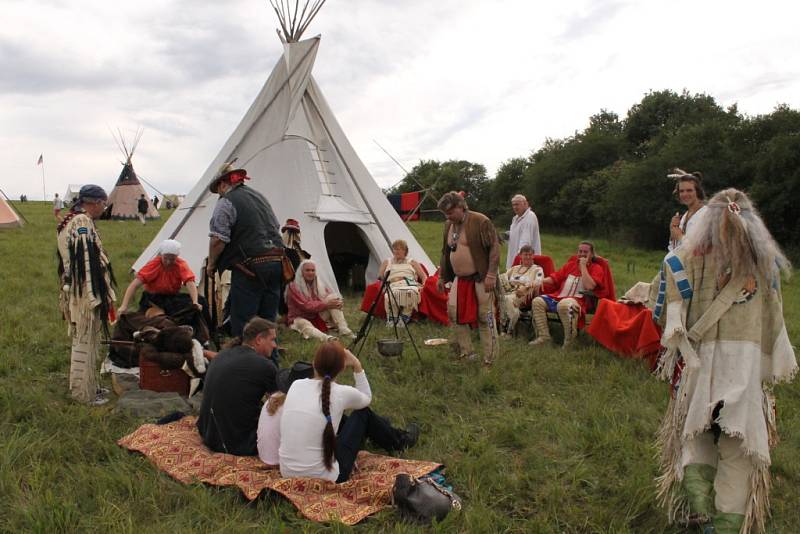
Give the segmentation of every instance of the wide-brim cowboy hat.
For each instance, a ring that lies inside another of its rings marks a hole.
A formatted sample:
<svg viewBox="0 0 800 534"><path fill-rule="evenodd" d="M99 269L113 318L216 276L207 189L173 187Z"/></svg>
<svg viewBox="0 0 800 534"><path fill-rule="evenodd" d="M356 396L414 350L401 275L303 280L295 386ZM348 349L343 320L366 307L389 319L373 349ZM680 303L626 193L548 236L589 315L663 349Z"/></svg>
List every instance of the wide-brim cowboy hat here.
<svg viewBox="0 0 800 534"><path fill-rule="evenodd" d="M226 178L230 174L238 172L239 173L246 174L246 170L242 168L238 168L233 165L233 162L229 162L222 165L217 172L208 185L210 192L217 194L219 182Z"/></svg>
<svg viewBox="0 0 800 534"><path fill-rule="evenodd" d="M313 365L307 362L299 361L293 364L291 368L284 368L279 370L276 379L277 388L284 393L288 393L290 387L295 380L307 378L313 378L314 374Z"/></svg>

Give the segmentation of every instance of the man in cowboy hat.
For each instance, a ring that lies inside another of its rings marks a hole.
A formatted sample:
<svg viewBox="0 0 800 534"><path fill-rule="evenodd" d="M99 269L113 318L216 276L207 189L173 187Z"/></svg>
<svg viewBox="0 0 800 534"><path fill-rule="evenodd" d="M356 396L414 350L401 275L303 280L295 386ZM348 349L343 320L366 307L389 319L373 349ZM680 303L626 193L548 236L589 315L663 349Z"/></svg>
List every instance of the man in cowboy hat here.
<svg viewBox="0 0 800 534"><path fill-rule="evenodd" d="M210 222L210 237L207 273L212 277L216 269L220 274L231 269L230 306L231 331L234 336L240 336L245 323L256 315L274 322L277 315L282 275L282 258L285 251L279 230L280 226L271 205L263 195L244 183L249 178L245 169L235 167L230 163L225 163L209 183L209 191L220 195Z"/></svg>
<svg viewBox="0 0 800 534"><path fill-rule="evenodd" d="M99 356L101 332L108 332L108 323L113 317L113 307L115 299L113 274L110 263L94 224L94 220L100 218L106 208L107 194L101 187L89 184L81 188L76 202L57 227L57 239L59 266L58 270L61 280L60 307L72 340L69 388L72 398L79 402L96 406L106 403L105 390L99 387L96 361Z"/></svg>

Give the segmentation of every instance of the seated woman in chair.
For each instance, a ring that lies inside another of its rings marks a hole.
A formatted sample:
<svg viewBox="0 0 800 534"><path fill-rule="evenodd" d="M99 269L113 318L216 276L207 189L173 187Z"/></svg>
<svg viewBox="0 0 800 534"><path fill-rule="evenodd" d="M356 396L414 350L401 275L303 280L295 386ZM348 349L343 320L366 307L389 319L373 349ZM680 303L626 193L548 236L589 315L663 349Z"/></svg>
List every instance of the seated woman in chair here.
<svg viewBox="0 0 800 534"><path fill-rule="evenodd" d="M313 338L324 342L332 337L327 331L336 330L339 336L354 336L353 332L348 326L342 310L343 306L343 299L330 288L324 285L317 276L315 263L310 260L303 260L295 273L295 279L287 286L285 296L288 309L287 321L291 329L297 331L306 339Z"/></svg>
<svg viewBox="0 0 800 534"><path fill-rule="evenodd" d="M529 306L532 299L540 294L544 275L543 269L534 263L534 255L533 248L529 245L523 245L519 251L521 263L510 268L507 272L500 275L500 284L504 294L501 305L508 321L504 334L511 334L520 316L520 307Z"/></svg>
<svg viewBox="0 0 800 534"><path fill-rule="evenodd" d="M323 479L340 483L347 481L352 473L358 453L367 437L376 445L389 451L401 451L414 445L419 434L419 427L413 423L404 431L391 426L388 420L372 412L369 407L372 397L370 386L360 361L337 341L330 341L318 347L313 362L314 378L296 380L289 389L284 402L280 419L280 434L279 463L281 475L286 478L306 477ZM336 383L337 376L347 367L352 367L355 387ZM354 410L348 415L344 415L344 410Z"/></svg>
<svg viewBox="0 0 800 534"><path fill-rule="evenodd" d="M420 301L420 290L427 279L427 275L418 262L407 257L408 253L408 246L405 240L397 240L392 243L392 257L383 261L379 270L379 275L382 279L388 271L388 290L384 296L384 302L387 318L387 324L391 326L397 321L401 320L406 323L410 320L411 316L418 308Z"/></svg>

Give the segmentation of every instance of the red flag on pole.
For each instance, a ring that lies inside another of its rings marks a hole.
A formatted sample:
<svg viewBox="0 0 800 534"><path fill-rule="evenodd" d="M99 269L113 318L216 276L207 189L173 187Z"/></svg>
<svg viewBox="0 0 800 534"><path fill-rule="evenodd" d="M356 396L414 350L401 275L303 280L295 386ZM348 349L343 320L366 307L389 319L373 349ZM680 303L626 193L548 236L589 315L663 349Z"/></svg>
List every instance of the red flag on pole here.
<svg viewBox="0 0 800 534"><path fill-rule="evenodd" d="M39 159L38 157L37 165L42 165L43 163L43 154L40 154Z"/></svg>

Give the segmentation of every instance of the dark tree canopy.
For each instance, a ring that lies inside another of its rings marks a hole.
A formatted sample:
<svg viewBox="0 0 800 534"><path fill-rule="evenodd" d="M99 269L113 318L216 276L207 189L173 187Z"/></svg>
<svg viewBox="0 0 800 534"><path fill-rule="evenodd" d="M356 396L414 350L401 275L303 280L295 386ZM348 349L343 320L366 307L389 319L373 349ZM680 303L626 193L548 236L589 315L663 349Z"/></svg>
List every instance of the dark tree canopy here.
<svg viewBox="0 0 800 534"><path fill-rule="evenodd" d="M673 167L703 172L703 185L708 195L727 187L737 187L751 194L773 235L789 252L800 250L800 212L795 205L800 197L800 112L782 104L769 114L750 117L740 114L735 105L724 110L710 95L665 90L650 92L631 108L622 120L614 113L603 109L589 118L586 129L564 139L548 139L528 156L509 159L500 166L493 179L488 179L483 165L466 161L421 161L394 191L405 192L435 186L434 199L449 190L465 190L471 207L487 214L502 228L511 220L510 198L518 192L526 195L544 231L579 230L628 238L637 244L657 248L666 247L670 217L676 212L684 210L672 193L675 183L666 176ZM435 209L435 201L430 201L424 208Z"/></svg>

